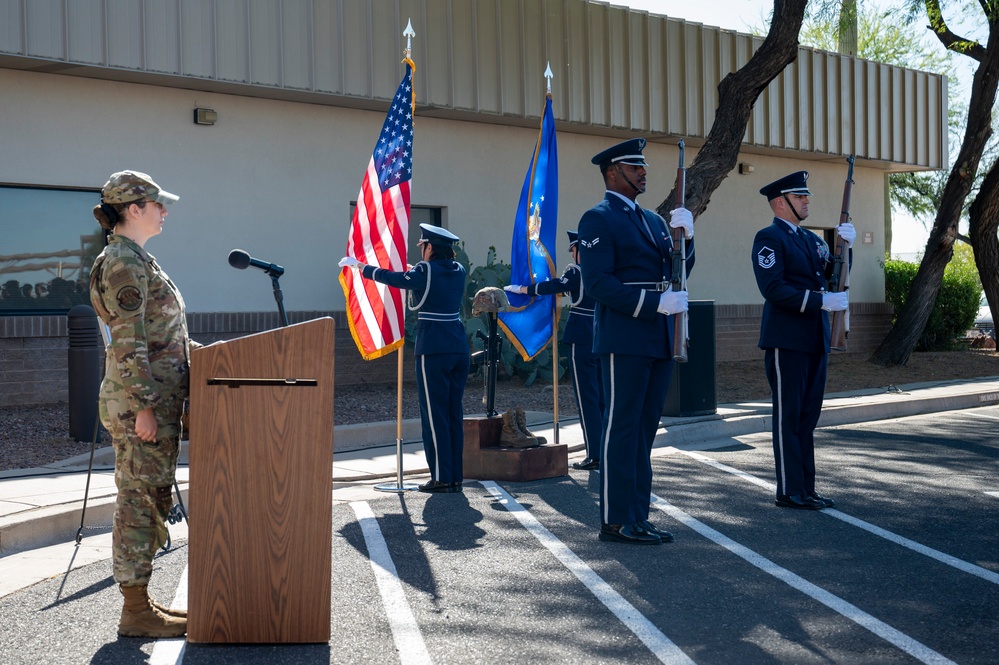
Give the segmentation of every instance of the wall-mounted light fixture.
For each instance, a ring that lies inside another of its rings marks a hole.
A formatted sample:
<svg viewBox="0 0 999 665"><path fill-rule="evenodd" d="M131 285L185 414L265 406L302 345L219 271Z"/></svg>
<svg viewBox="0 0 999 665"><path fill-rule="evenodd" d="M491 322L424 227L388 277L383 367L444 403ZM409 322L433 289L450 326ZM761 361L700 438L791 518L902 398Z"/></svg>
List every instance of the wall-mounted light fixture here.
<svg viewBox="0 0 999 665"><path fill-rule="evenodd" d="M747 175L754 172L754 168L752 164L746 163L740 163L738 169L739 167L739 173L743 175Z"/></svg>
<svg viewBox="0 0 999 665"><path fill-rule="evenodd" d="M218 115L215 110L207 108L194 108L194 123L201 125L214 125L218 119Z"/></svg>

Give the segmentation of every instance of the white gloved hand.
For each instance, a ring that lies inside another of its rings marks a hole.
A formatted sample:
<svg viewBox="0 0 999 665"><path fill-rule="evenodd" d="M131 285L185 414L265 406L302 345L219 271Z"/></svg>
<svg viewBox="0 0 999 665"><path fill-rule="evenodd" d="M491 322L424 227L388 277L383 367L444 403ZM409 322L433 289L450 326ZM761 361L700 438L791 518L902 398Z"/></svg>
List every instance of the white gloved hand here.
<svg viewBox="0 0 999 665"><path fill-rule="evenodd" d="M676 208L670 212L671 220L668 225L672 228L683 228L685 238L689 240L693 239L694 233L694 220L691 212L685 208Z"/></svg>
<svg viewBox="0 0 999 665"><path fill-rule="evenodd" d="M361 263L358 259L349 256L345 256L340 260L338 264L340 268L348 267L349 268L355 268L361 265Z"/></svg>
<svg viewBox="0 0 999 665"><path fill-rule="evenodd" d="M657 311L662 314L669 315L687 311L688 309L688 291L667 291L661 294L660 301Z"/></svg>
<svg viewBox="0 0 999 665"><path fill-rule="evenodd" d="M822 309L828 311L832 312L848 310L849 306L848 297L848 293L844 291L835 293L822 293Z"/></svg>
<svg viewBox="0 0 999 665"><path fill-rule="evenodd" d="M526 293L526 287L519 285L512 284L504 287L504 290L513 293L519 294Z"/></svg>
<svg viewBox="0 0 999 665"><path fill-rule="evenodd" d="M853 224L849 222L845 222L837 227L837 232L847 245L848 248L852 246L856 238L857 233Z"/></svg>

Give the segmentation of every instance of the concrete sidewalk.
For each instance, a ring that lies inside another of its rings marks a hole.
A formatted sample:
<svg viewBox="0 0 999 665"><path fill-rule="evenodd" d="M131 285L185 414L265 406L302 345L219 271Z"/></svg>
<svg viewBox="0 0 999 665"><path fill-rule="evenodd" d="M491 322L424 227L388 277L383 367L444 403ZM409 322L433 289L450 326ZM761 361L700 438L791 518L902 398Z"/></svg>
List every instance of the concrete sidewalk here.
<svg viewBox="0 0 999 665"><path fill-rule="evenodd" d="M20 552L73 541L80 527L89 458L87 454L41 468L0 472L0 559ZM999 376L975 381L907 385L894 388L827 395L819 427L842 425L999 403ZM348 496L349 487L388 481L390 485L398 476L395 421L383 423L336 427L333 471L335 501ZM656 441L656 448L707 449L730 445L734 437L771 431L770 401L720 405L716 414L689 418L664 417ZM113 456L109 447L96 452L86 508L86 535L108 532L114 503ZM404 422L403 468L405 476L426 475L428 470L419 436L419 421ZM584 457L581 430L576 420L560 422L559 441L569 446L571 460ZM529 428L554 442L554 431L550 414L529 413ZM186 501L188 473L185 441L177 480Z"/></svg>

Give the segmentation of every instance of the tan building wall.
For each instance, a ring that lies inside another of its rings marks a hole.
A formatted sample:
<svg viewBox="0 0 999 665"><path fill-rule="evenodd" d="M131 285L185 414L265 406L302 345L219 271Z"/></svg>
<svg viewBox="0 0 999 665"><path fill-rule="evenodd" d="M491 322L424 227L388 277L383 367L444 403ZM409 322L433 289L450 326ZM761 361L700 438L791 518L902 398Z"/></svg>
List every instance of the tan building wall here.
<svg viewBox="0 0 999 665"><path fill-rule="evenodd" d="M147 245L179 285L191 312L269 311L274 305L269 281L263 275L229 268L225 257L237 247L287 268L281 283L289 310L341 310L344 304L336 263L345 249L350 210L383 118L381 113L0 69L0 112L7 121L0 137L0 153L19 157L0 161L0 183L100 188L110 173L127 167L145 171L182 200L171 208L163 233ZM417 117L412 204L445 207L445 224L464 239L471 262L481 264L490 245L508 262L514 210L538 130ZM716 192L696 228L697 266L690 282L691 296L730 305L762 302L753 279L749 253L755 231L770 222L769 208L757 189L792 170L807 168L815 195L809 225L832 228L838 221L846 161L815 162L748 154L741 159L754 167L752 175L731 174ZM616 140L563 132L558 135L560 171L559 265L567 262L564 230L574 229L581 214L603 196L602 182L589 157ZM883 279L879 262L884 252L881 176L879 172L860 167L855 176L853 215L860 234L871 233L872 244L857 243L852 283L853 302L883 302ZM649 209L661 202L672 188L678 156L675 145L651 143L646 151L650 165L649 188L639 201ZM190 119L195 105L212 106L220 116L216 126L197 126ZM83 211L81 225L92 219Z"/></svg>

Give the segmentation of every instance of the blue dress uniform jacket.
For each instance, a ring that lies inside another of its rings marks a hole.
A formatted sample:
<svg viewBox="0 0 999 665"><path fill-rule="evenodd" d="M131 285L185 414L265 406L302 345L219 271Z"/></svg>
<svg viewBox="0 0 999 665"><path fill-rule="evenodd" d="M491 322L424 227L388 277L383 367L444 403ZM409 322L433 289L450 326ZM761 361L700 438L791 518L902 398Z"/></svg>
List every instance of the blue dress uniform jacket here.
<svg viewBox="0 0 999 665"><path fill-rule="evenodd" d="M460 483L462 479L463 433L463 413L462 400L469 369L469 346L459 314L465 286L465 269L454 260L436 260L419 263L406 272L395 272L366 265L361 274L366 278L408 291L409 308L418 312L415 347L417 387L420 403L423 444L432 479L447 483Z"/></svg>
<svg viewBox="0 0 999 665"><path fill-rule="evenodd" d="M815 492L814 433L820 414L826 380L830 335L829 315L822 307L822 294L833 265L827 244L815 233L775 217L770 226L759 231L755 238L752 253L753 268L759 289L765 300L761 323L760 348L765 350L765 366L772 393L772 433L778 496L800 496Z"/></svg>
<svg viewBox="0 0 999 665"><path fill-rule="evenodd" d="M595 298L594 352L601 356L605 406L600 457L602 473L600 495L601 520L605 525L632 524L648 519L652 487L651 450L665 400L672 368L672 318L658 312L660 293L670 285L672 244L668 227L659 215L639 208L634 210L618 195L608 192L604 200L583 215L578 228L584 288ZM687 244L687 273L694 264L693 242Z"/></svg>
<svg viewBox="0 0 999 665"><path fill-rule="evenodd" d="M758 286L765 299L759 344L760 348L782 348L805 352L829 352L830 326L828 313L822 309L822 293L825 289L829 255L828 246L818 235L804 228L798 228L797 235L788 222L775 218L770 226L759 231L755 238L753 249L753 267Z"/></svg>
<svg viewBox="0 0 999 665"><path fill-rule="evenodd" d="M666 288L671 277L672 243L668 227L660 216L652 211L641 209L633 211L619 196L608 193L604 200L583 215L578 228L584 287L596 299L594 335L594 352L639 355L657 358L672 358L672 319L658 312L659 294ZM687 270L688 276L694 264L694 245L690 240L687 244Z"/></svg>
<svg viewBox="0 0 999 665"><path fill-rule="evenodd" d="M568 264L560 279L545 281L527 286L527 295L551 295L562 293L569 295L571 306L561 342L569 346L569 357L572 373L574 391L588 459L599 460L599 443L602 430L603 392L599 357L592 352L595 300L584 290L581 271L578 265Z"/></svg>
<svg viewBox="0 0 999 665"><path fill-rule="evenodd" d="M569 264L559 279L546 281L527 286L527 295L546 295L565 294L569 296L571 306L561 342L569 344L574 343L584 344L592 346L593 336L593 321L595 301L583 288L582 275L579 266L573 264Z"/></svg>

